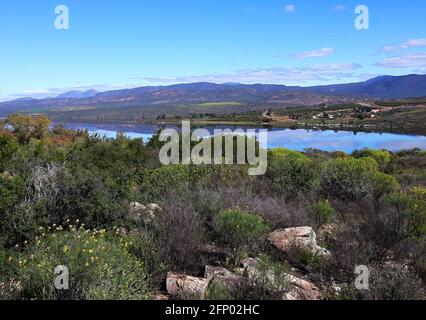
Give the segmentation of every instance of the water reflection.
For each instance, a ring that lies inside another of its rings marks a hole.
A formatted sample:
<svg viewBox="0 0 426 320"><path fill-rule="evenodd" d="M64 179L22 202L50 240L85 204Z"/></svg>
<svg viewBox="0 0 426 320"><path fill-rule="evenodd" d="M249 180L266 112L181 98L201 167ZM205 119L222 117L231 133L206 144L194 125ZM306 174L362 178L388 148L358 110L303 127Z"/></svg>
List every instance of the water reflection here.
<svg viewBox="0 0 426 320"><path fill-rule="evenodd" d="M311 148L320 149L326 151L344 151L349 153L357 149L367 148L374 149L385 149L395 151L405 149L417 148L426 149L426 136L384 133L362 132L339 131L331 130L312 130L298 129L294 130L288 129L269 129L268 134L268 148L284 147L289 149L302 151L307 148ZM68 123L67 126L72 129L86 129L92 134L98 134L110 138L115 138L118 131L121 132L130 138L142 138L147 142L159 128L157 125L141 124L134 125L130 124L98 124L76 123ZM214 129L235 129L238 127L222 126L217 126L213 127L205 127L209 132L213 133Z"/></svg>

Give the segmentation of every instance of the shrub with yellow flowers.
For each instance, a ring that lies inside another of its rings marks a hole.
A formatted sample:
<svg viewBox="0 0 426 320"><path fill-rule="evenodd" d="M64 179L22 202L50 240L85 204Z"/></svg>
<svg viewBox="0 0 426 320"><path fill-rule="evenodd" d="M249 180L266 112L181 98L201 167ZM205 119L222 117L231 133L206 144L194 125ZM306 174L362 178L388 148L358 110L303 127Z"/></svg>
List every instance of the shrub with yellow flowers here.
<svg viewBox="0 0 426 320"><path fill-rule="evenodd" d="M60 226L53 226L53 232L48 234L42 233L9 262L16 267L17 278L21 284L21 290L18 298L27 299L60 299L131 300L140 300L149 298L148 283L148 278L144 264L128 251L131 243L118 232L108 232L104 230L86 230L81 227L70 225L65 229ZM69 290L57 290L54 286L55 268L60 265L66 266L69 270Z"/></svg>

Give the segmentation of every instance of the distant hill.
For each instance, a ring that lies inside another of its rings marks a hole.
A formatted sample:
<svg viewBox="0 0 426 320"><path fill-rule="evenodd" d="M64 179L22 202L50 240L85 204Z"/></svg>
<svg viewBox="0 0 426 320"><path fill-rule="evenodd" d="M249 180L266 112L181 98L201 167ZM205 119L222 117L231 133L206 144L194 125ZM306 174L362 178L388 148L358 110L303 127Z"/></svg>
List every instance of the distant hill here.
<svg viewBox="0 0 426 320"><path fill-rule="evenodd" d="M383 99L392 99L426 96L426 75L407 75L405 76L381 76L364 82L347 84L322 86L307 88L310 92L325 94L335 94L352 95L362 97L367 97Z"/></svg>
<svg viewBox="0 0 426 320"><path fill-rule="evenodd" d="M49 111L66 108L79 107L114 108L137 107L137 108L157 106L157 110L163 107L171 108L189 105L194 106L212 103L232 102L239 105L263 106L286 105L314 105L324 103L343 103L352 102L363 99L390 99L418 97L426 96L426 75L409 75L405 76L382 76L364 82L323 86L305 87L265 84L242 84L234 83L218 84L201 82L197 83L179 84L167 86L150 86L104 92L99 93L93 89L85 92L73 91L65 93L53 98L34 100L20 100L0 103L0 116L14 112L25 112Z"/></svg>
<svg viewBox="0 0 426 320"><path fill-rule="evenodd" d="M89 98L94 96L99 93L99 92L95 90L91 90L85 91L73 90L75 91L70 91L59 95L55 98L62 99L78 99Z"/></svg>

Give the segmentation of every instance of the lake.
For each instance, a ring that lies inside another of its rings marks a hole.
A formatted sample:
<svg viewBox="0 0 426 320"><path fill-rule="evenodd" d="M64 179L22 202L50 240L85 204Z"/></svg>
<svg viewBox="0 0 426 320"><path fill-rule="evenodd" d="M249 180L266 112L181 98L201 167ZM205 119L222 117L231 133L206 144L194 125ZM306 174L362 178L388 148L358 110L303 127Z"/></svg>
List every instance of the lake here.
<svg viewBox="0 0 426 320"><path fill-rule="evenodd" d="M282 147L294 150L302 151L307 148L314 148L326 151L343 151L349 153L353 151L365 148L374 149L386 149L392 151L396 151L405 149L420 148L426 150L426 136L386 133L357 132L355 133L350 131L316 130L297 129L297 130L275 128L268 131L268 148L273 148ZM67 126L71 129L79 130L86 129L92 134L98 134L110 138L115 138L118 131L121 132L130 138L143 138L145 142L151 138L153 134L159 130L159 126L146 124L111 124L67 123ZM208 127L203 127L213 133L213 129L224 129L228 128L233 130L238 127L222 126Z"/></svg>

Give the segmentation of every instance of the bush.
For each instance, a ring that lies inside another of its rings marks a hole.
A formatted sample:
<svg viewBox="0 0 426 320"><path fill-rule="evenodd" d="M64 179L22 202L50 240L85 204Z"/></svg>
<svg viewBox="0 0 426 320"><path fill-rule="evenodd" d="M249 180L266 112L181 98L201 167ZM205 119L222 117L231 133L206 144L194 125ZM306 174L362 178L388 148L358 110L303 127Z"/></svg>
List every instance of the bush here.
<svg viewBox="0 0 426 320"><path fill-rule="evenodd" d="M242 253L249 247L253 248L257 245L259 240L267 233L268 227L260 216L240 210L237 208L222 212L216 217L215 222L216 230L221 240L226 244L231 246L234 251L235 264L238 265Z"/></svg>
<svg viewBox="0 0 426 320"><path fill-rule="evenodd" d="M324 193L344 201L357 201L363 198L373 190L374 186L374 176L378 173L377 163L373 160L369 158L361 159L347 158L349 159L336 159L328 162L322 171L320 179L321 188Z"/></svg>
<svg viewBox="0 0 426 320"><path fill-rule="evenodd" d="M184 194L188 191L192 177L190 173L189 166L183 165L168 165L155 169L146 169L141 173L140 184L140 191L145 202L153 202L158 203L163 202L171 193L177 196Z"/></svg>
<svg viewBox="0 0 426 320"><path fill-rule="evenodd" d="M24 180L19 176L4 175L0 174L0 246L4 246L8 247L17 243L25 240L26 237L30 237L32 230L36 224L34 215L28 215L22 210L18 206L24 198Z"/></svg>
<svg viewBox="0 0 426 320"><path fill-rule="evenodd" d="M15 140L17 140L12 136L0 133L0 173L4 171L6 169L6 165L10 159L11 159L13 154L17 151L18 147L18 145Z"/></svg>
<svg viewBox="0 0 426 320"><path fill-rule="evenodd" d="M133 256L129 254L128 249L130 244L119 236L108 233L104 230L98 231L81 230L71 226L69 231L62 231L58 227L56 232L36 239L33 245L24 249L17 259L11 262L15 264L17 276L22 288L18 296L23 299L76 299L116 300L126 299L148 299L147 275L143 263L139 261ZM69 290L58 291L54 287L54 270L59 264L69 268Z"/></svg>
<svg viewBox="0 0 426 320"><path fill-rule="evenodd" d="M276 293L281 292L287 289L288 285L287 277L288 267L280 262L274 261L269 256L263 255L257 260L256 269L245 273L242 279L233 291L233 295L236 300L264 300L273 298Z"/></svg>
<svg viewBox="0 0 426 320"><path fill-rule="evenodd" d="M320 201L317 203L311 206L310 210L309 210L311 215L315 222L318 228L325 224L327 224L332 223L336 213L334 208L333 208L328 200L325 201Z"/></svg>
<svg viewBox="0 0 426 320"><path fill-rule="evenodd" d="M363 150L354 152L353 154L355 157L362 158L368 157L372 158L382 167L386 167L390 162L392 158L392 157L391 153L385 150L377 150L365 149Z"/></svg>
<svg viewBox="0 0 426 320"><path fill-rule="evenodd" d="M385 267L373 272L370 277L370 288L366 293L366 298L372 300L423 300L425 297L425 293L421 281L418 277L401 267Z"/></svg>
<svg viewBox="0 0 426 320"><path fill-rule="evenodd" d="M390 175L382 173L383 172L376 172L373 177L373 197L375 201L379 200L384 196L394 193L398 192L400 188L400 186L396 178Z"/></svg>
<svg viewBox="0 0 426 320"><path fill-rule="evenodd" d="M161 213L156 218L150 231L153 239L158 249L161 260L167 269L179 272L199 272L205 265L202 264L200 249L204 242L205 232L201 219L194 211L190 204L176 203L164 207Z"/></svg>
<svg viewBox="0 0 426 320"><path fill-rule="evenodd" d="M297 196L310 191L313 185L316 174L311 160L301 153L284 149L277 149L270 151L268 155L269 159L267 174L266 176L271 180L271 188L277 193L283 195L288 198Z"/></svg>
<svg viewBox="0 0 426 320"><path fill-rule="evenodd" d="M395 214L394 223L388 223L388 227L393 229L397 238L403 239L413 237L421 237L426 235L426 201L419 199L417 194L400 192L400 193L391 194L385 198L385 202L389 205Z"/></svg>

